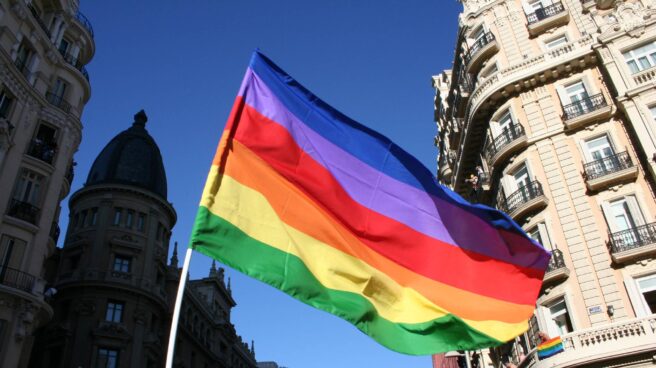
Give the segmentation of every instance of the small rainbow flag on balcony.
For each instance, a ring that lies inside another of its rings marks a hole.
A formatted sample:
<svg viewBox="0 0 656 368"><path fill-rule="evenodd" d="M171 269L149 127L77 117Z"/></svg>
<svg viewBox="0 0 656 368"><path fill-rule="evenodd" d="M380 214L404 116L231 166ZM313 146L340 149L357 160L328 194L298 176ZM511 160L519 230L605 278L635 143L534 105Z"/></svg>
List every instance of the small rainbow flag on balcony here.
<svg viewBox="0 0 656 368"><path fill-rule="evenodd" d="M469 350L498 345L527 330L550 254L532 240L506 214L482 205L471 205L456 194L438 184L431 172L416 159L382 135L348 118L315 96L259 52L255 51L219 144L203 193L191 238L191 247L240 271L275 287L305 303L343 318L386 347L407 354L424 355L455 350Z"/></svg>
<svg viewBox="0 0 656 368"><path fill-rule="evenodd" d="M560 336L553 338L542 343L537 347L538 359L545 359L564 351L563 344Z"/></svg>

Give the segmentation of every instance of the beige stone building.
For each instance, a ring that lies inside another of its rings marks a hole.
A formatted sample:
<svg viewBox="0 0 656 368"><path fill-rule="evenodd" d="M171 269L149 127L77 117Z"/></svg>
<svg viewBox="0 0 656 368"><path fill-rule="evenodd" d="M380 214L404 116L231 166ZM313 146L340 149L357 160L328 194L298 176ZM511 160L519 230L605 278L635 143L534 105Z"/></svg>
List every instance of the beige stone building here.
<svg viewBox="0 0 656 368"><path fill-rule="evenodd" d="M475 364L496 367L513 364L520 367L619 366L653 366L656 362L656 138L656 2L652 0L464 0L452 68L434 77L438 156L438 179L472 201L494 206L506 212L553 254L528 332L512 342L485 353ZM537 330L563 339L565 351L540 362L535 352Z"/></svg>
<svg viewBox="0 0 656 368"><path fill-rule="evenodd" d="M95 47L91 25L78 10L77 1L0 0L0 367L26 367L33 341L32 332L52 317L53 311L44 300L45 260L54 252L59 232L58 224L61 200L68 194L73 174L73 155L80 143L82 126L80 119L84 107L91 94L89 77L84 66L93 58Z"/></svg>

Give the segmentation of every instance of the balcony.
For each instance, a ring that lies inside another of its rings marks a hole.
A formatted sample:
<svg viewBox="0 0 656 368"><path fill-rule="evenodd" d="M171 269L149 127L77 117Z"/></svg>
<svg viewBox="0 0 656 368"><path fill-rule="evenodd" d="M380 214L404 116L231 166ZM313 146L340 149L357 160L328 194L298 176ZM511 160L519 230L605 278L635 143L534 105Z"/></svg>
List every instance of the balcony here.
<svg viewBox="0 0 656 368"><path fill-rule="evenodd" d="M38 24L45 33L49 39L51 38L51 34L48 28L43 20L42 20L40 15L36 8L31 4L27 4L28 8Z"/></svg>
<svg viewBox="0 0 656 368"><path fill-rule="evenodd" d="M37 138L33 138L28 148L27 153L30 156L38 159L49 164L52 164L55 155L57 151L54 143L49 142L45 142Z"/></svg>
<svg viewBox="0 0 656 368"><path fill-rule="evenodd" d="M50 92L49 92L47 93L46 94L46 98L49 103L57 107L63 111L67 113L69 113L71 109L71 105L61 96L56 95Z"/></svg>
<svg viewBox="0 0 656 368"><path fill-rule="evenodd" d="M568 23L569 19L569 13L563 6L562 2L556 2L548 6L535 10L535 12L526 15L528 23L528 30L530 35L534 37L542 33L547 30L560 25Z"/></svg>
<svg viewBox="0 0 656 368"><path fill-rule="evenodd" d="M575 102L574 102L563 107L563 118L566 129L570 130L578 128L591 122L606 118L610 118L612 114L612 106L608 105L602 93L600 93Z"/></svg>
<svg viewBox="0 0 656 368"><path fill-rule="evenodd" d="M10 203L7 215L11 216L18 219L37 225L37 218L39 214L40 209L30 203L12 199Z"/></svg>
<svg viewBox="0 0 656 368"><path fill-rule="evenodd" d="M93 37L94 39L94 33L93 28L90 21L80 12L78 11L76 15L76 19L89 33L92 39Z"/></svg>
<svg viewBox="0 0 656 368"><path fill-rule="evenodd" d="M501 159L506 157L522 148L526 147L527 143L527 137L521 124L512 124L509 128L505 129L496 137L490 141L489 141L484 150L486 158L488 159L488 163L490 167L495 167Z"/></svg>
<svg viewBox="0 0 656 368"><path fill-rule="evenodd" d="M89 81L89 77L88 73L86 69L78 59L69 53L59 50L59 52L64 60L70 65L77 70L84 76L87 81Z"/></svg>
<svg viewBox="0 0 656 368"><path fill-rule="evenodd" d="M530 212L540 208L544 208L548 204L548 200L544 194L541 184L536 180L517 190L505 198L500 204L500 209L511 217L515 219L525 215Z"/></svg>
<svg viewBox="0 0 656 368"><path fill-rule="evenodd" d="M465 55L464 59L468 73L475 74L484 60L498 51L498 45L494 36L491 32L487 32L473 43Z"/></svg>
<svg viewBox="0 0 656 368"><path fill-rule="evenodd" d="M9 267L0 266L0 285L6 286L23 291L30 293L32 293L35 282L35 277L26 273L20 271Z"/></svg>
<svg viewBox="0 0 656 368"><path fill-rule="evenodd" d="M60 229L59 225L55 222L53 222L51 226L50 232L49 234L51 241L52 239L55 245L58 241L60 234Z"/></svg>
<svg viewBox="0 0 656 368"><path fill-rule="evenodd" d="M591 191L595 191L601 188L605 188L613 184L630 180L637 178L638 172L637 166L633 164L628 152L622 152L585 164L584 169L587 188Z"/></svg>
<svg viewBox="0 0 656 368"><path fill-rule="evenodd" d="M558 249L554 249L545 274L543 278L543 285L554 283L568 278L570 272L565 263L562 252Z"/></svg>
<svg viewBox="0 0 656 368"><path fill-rule="evenodd" d="M518 368L538 368L593 367L603 367L626 366L626 361L643 361L647 366L651 366L653 352L656 348L656 315L648 317L619 322L580 330L561 336L563 343L564 351L551 357L541 360L537 359L537 350L533 349L518 366Z"/></svg>
<svg viewBox="0 0 656 368"><path fill-rule="evenodd" d="M623 263L647 256L652 257L656 254L656 222L644 225L610 234L610 249L612 258L614 262L619 264Z"/></svg>

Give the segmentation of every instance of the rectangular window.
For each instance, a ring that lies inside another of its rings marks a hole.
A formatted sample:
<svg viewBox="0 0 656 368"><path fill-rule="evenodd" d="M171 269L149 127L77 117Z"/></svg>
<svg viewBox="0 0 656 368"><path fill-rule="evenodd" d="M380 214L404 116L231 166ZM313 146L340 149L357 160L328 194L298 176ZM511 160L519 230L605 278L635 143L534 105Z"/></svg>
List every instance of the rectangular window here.
<svg viewBox="0 0 656 368"><path fill-rule="evenodd" d="M16 186L13 197L15 200L33 205L37 205L40 198L40 193L44 178L40 175L27 169L22 169L21 173Z"/></svg>
<svg viewBox="0 0 656 368"><path fill-rule="evenodd" d="M115 208L114 214L113 223L114 226L118 226L121 224L122 212L122 208Z"/></svg>
<svg viewBox="0 0 656 368"><path fill-rule="evenodd" d="M29 73L28 64L29 61L33 52L29 46L26 42L22 42L19 46L16 52L16 57L14 61L14 64L20 72L26 75Z"/></svg>
<svg viewBox="0 0 656 368"><path fill-rule="evenodd" d="M650 109L652 116L654 120L655 123L656 121L656 106L652 106Z"/></svg>
<svg viewBox="0 0 656 368"><path fill-rule="evenodd" d="M13 99L6 91L2 90L0 90L0 118L4 118L6 119L8 118Z"/></svg>
<svg viewBox="0 0 656 368"><path fill-rule="evenodd" d="M632 73L636 73L656 66L656 41L653 42L626 52L623 54L625 61Z"/></svg>
<svg viewBox="0 0 656 368"><path fill-rule="evenodd" d="M108 301L107 306L105 321L118 323L122 322L122 317L125 303L116 301Z"/></svg>
<svg viewBox="0 0 656 368"><path fill-rule="evenodd" d="M90 220L90 226L94 226L97 224L98 208L93 208L91 209Z"/></svg>
<svg viewBox="0 0 656 368"><path fill-rule="evenodd" d="M640 294L641 294L644 307L653 314L656 314L656 274L651 275L637 279L636 280Z"/></svg>
<svg viewBox="0 0 656 368"><path fill-rule="evenodd" d="M573 331L573 326L568 311L567 305L563 297L549 306L545 307L545 317L549 336L553 337L557 336L561 336Z"/></svg>
<svg viewBox="0 0 656 368"><path fill-rule="evenodd" d="M146 216L144 213L139 213L137 221L137 230L141 232L143 232L145 228L145 224Z"/></svg>
<svg viewBox="0 0 656 368"><path fill-rule="evenodd" d="M158 223L156 238L159 241L161 241L163 237L163 235L164 229L162 224L160 223Z"/></svg>
<svg viewBox="0 0 656 368"><path fill-rule="evenodd" d="M118 360L119 354L118 350L106 348L98 348L98 357L97 361L96 368L118 368Z"/></svg>
<svg viewBox="0 0 656 368"><path fill-rule="evenodd" d="M134 213L134 211L130 210L128 210L126 216L126 220L125 227L131 229L133 225Z"/></svg>
<svg viewBox="0 0 656 368"><path fill-rule="evenodd" d="M19 239L6 235L2 235L0 239L0 276L4 276L2 273L2 269L7 268L19 269L20 268L27 243Z"/></svg>
<svg viewBox="0 0 656 368"><path fill-rule="evenodd" d="M113 269L114 271L127 273L130 272L130 268L131 258L123 256L116 255L114 261Z"/></svg>
<svg viewBox="0 0 656 368"><path fill-rule="evenodd" d="M80 214L80 227L84 228L85 227L87 226L87 210L82 210Z"/></svg>
<svg viewBox="0 0 656 368"><path fill-rule="evenodd" d="M588 97L588 93L584 84L583 81L579 81L565 87L565 90L570 103L574 103L578 101L586 100Z"/></svg>
<svg viewBox="0 0 656 368"><path fill-rule="evenodd" d="M66 56L67 53L70 46L70 42L64 38L63 37L60 43L59 48L60 53L64 56Z"/></svg>

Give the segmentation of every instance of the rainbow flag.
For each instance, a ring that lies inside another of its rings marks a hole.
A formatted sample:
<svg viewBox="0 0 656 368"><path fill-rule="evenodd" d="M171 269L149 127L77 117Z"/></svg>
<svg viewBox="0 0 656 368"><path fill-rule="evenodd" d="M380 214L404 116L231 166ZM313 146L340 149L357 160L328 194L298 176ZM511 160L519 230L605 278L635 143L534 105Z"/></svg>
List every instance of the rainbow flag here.
<svg viewBox="0 0 656 368"><path fill-rule="evenodd" d="M283 291L305 303L343 318L386 347L403 353L421 355L454 350L469 350L496 345L509 340L526 330L550 254L529 238L506 214L482 205L470 205L459 196L438 184L432 174L420 162L382 135L350 119L320 100L259 52L255 52L222 136L207 179L189 245L200 252Z"/></svg>
<svg viewBox="0 0 656 368"><path fill-rule="evenodd" d="M548 358L561 352L565 350L564 349L560 335L557 337L553 338L542 343L537 347L538 358L543 359Z"/></svg>

